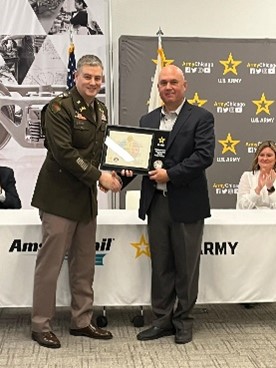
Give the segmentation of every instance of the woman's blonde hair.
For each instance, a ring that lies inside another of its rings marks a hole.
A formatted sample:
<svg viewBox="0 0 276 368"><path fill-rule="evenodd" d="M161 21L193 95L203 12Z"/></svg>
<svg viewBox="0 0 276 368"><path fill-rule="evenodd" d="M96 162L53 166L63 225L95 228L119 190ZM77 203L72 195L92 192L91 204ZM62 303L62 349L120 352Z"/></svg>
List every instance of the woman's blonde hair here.
<svg viewBox="0 0 276 368"><path fill-rule="evenodd" d="M253 173L258 170L260 169L260 167L258 163L258 158L260 154L263 150L264 149L268 147L272 149L274 152L276 158L276 146L275 142L271 141L272 140L268 140L263 142L262 142L258 147L256 151L254 159L252 165L252 169ZM276 169L276 164L275 162L274 169Z"/></svg>

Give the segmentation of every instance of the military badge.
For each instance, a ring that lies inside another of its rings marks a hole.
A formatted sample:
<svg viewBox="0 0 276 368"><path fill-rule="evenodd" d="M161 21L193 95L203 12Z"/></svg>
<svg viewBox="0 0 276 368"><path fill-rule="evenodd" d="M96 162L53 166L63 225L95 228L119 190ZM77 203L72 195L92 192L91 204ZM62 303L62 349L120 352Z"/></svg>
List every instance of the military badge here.
<svg viewBox="0 0 276 368"><path fill-rule="evenodd" d="M76 119L81 120L87 120L85 116L83 116L80 112L76 112L75 117Z"/></svg>
<svg viewBox="0 0 276 368"><path fill-rule="evenodd" d="M101 114L101 121L103 122L107 122L107 118L103 109L100 107L99 110Z"/></svg>

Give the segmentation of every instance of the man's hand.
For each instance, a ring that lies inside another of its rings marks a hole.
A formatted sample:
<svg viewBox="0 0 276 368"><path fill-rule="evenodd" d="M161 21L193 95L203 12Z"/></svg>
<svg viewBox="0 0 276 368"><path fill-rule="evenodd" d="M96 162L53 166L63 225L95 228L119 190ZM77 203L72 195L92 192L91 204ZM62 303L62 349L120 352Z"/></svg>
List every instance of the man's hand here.
<svg viewBox="0 0 276 368"><path fill-rule="evenodd" d="M123 169L122 168L121 173L122 176L131 177L134 175L132 170L129 170Z"/></svg>
<svg viewBox="0 0 276 368"><path fill-rule="evenodd" d="M169 180L168 173L167 175L167 170L160 168L161 169L153 170L148 172L150 180L154 180L158 183L163 184L168 182Z"/></svg>
<svg viewBox="0 0 276 368"><path fill-rule="evenodd" d="M114 170L112 173L108 172L102 172L102 173L99 179L99 189L106 193L109 189L110 190L114 192L118 192L120 191L122 187L122 183L121 180Z"/></svg>

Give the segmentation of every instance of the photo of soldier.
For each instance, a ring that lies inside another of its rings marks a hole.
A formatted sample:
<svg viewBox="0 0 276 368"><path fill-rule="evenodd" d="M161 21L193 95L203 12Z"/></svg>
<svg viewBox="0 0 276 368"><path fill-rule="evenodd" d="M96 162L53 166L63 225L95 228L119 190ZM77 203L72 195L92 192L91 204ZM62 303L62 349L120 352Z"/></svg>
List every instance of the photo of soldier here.
<svg viewBox="0 0 276 368"><path fill-rule="evenodd" d="M9 35L1 37L3 38L0 41L0 52L7 66L19 84L23 84L22 83L25 77L35 58L34 36L26 35Z"/></svg>

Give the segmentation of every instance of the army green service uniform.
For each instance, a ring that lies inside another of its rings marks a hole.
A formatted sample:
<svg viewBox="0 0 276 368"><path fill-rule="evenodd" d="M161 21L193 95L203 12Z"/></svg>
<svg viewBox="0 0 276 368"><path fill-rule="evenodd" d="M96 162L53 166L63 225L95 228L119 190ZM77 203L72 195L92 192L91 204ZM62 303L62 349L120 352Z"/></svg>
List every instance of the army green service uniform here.
<svg viewBox="0 0 276 368"><path fill-rule="evenodd" d="M45 145L48 152L38 177L32 201L32 205L41 211L43 236L42 241L42 246L38 254L35 273L32 324L32 331L37 332L44 332L51 331L51 320L54 314L57 279L66 253L68 254L69 279L72 297L71 306L72 313L71 328L82 328L88 326L91 320L93 299L93 291L92 286L94 274L96 218L97 214L97 181L101 174L98 168L102 151L104 135L107 122L107 110L105 105L97 99L94 100L94 108L88 106L75 87L69 91L53 99L49 104L42 116L42 123L46 134Z"/></svg>

